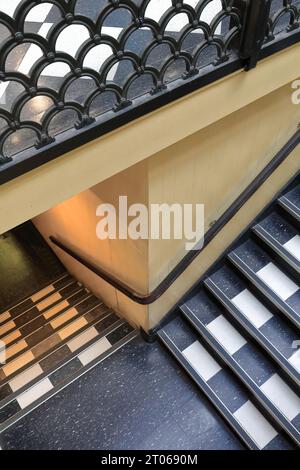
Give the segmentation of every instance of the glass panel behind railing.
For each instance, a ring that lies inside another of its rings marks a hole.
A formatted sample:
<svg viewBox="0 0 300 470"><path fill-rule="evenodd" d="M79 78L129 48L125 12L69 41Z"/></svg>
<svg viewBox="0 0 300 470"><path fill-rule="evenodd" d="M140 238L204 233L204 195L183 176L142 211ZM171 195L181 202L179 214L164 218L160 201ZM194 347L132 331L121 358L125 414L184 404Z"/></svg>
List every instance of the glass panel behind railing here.
<svg viewBox="0 0 300 470"><path fill-rule="evenodd" d="M193 77L206 67L215 67L227 61L233 53L233 42L237 43L242 27L241 12L233 1L219 0L125 0L54 0L50 1L18 0L0 0L0 157L2 161L25 149L34 145L39 148L52 142L57 135L68 129L87 126L104 113L120 111L142 96L146 99L164 90L171 84Z"/></svg>
<svg viewBox="0 0 300 470"><path fill-rule="evenodd" d="M270 16L269 23L266 40L267 42L274 39L278 35L281 33L286 33L290 32L299 27L300 21L300 0L272 0L271 3Z"/></svg>

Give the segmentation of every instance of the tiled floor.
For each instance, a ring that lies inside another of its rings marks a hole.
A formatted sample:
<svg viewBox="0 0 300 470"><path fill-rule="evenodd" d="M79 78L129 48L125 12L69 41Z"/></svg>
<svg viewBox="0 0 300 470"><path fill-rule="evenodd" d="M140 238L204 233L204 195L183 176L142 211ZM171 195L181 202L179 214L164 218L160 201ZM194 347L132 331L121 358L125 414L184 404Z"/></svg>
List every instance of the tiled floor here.
<svg viewBox="0 0 300 470"><path fill-rule="evenodd" d="M5 449L157 449L243 449L243 446L212 407L170 357L159 343L149 345L138 337L98 366L3 433L0 438L0 446Z"/></svg>

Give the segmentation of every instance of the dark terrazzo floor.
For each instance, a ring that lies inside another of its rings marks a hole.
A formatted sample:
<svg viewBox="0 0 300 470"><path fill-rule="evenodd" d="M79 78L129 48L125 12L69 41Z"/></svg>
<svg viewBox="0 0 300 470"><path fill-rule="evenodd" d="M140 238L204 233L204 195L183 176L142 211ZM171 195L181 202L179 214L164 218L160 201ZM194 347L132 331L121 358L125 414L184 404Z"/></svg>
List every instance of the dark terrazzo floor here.
<svg viewBox="0 0 300 470"><path fill-rule="evenodd" d="M18 423L3 433L0 439L0 446L4 449L95 449L122 450L151 449L155 450L182 449L188 450L201 449L243 449L242 445L216 412L158 342L149 346L141 338L137 338L104 362L34 411Z"/></svg>

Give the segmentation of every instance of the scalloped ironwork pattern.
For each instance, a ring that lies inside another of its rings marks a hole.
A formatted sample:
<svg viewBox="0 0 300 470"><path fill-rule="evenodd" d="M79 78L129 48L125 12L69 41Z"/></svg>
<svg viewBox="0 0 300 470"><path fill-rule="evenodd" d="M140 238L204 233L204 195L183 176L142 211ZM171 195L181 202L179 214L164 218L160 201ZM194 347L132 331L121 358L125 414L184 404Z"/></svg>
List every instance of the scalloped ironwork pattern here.
<svg viewBox="0 0 300 470"><path fill-rule="evenodd" d="M270 17L269 19L266 37L266 42L274 40L278 34L285 32L288 33L300 27L300 0L272 0L271 5Z"/></svg>
<svg viewBox="0 0 300 470"><path fill-rule="evenodd" d="M202 67L216 65L228 60L241 33L242 25L241 12L228 0L0 0L0 164L9 161L13 155L26 148L33 146L40 148L53 142L56 135L72 127L79 129L91 125L99 115L112 110L116 112L132 104L135 98L159 93L172 81L185 79L196 75ZM295 16L297 11L290 7Z"/></svg>

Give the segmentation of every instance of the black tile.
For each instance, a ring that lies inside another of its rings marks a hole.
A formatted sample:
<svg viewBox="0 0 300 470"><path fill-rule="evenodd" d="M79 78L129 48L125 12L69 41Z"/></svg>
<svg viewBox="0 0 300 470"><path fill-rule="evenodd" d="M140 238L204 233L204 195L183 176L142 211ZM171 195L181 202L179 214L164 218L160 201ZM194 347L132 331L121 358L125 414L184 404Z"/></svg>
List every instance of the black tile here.
<svg viewBox="0 0 300 470"><path fill-rule="evenodd" d="M125 337L134 330L130 325L126 323L108 335L107 336L108 341L113 345Z"/></svg>
<svg viewBox="0 0 300 470"><path fill-rule="evenodd" d="M0 423L4 423L6 420L13 416L18 412L22 409L21 408L16 400L14 400L3 408L1 409L0 410Z"/></svg>
<svg viewBox="0 0 300 470"><path fill-rule="evenodd" d="M265 219L258 224L274 238L282 245L283 245L291 239L297 234L296 230L290 225L281 217L276 213L272 213Z"/></svg>
<svg viewBox="0 0 300 470"><path fill-rule="evenodd" d="M253 241L249 240L244 243L234 250L234 252L252 271L257 272L268 264L270 260L269 256L256 244Z"/></svg>
<svg viewBox="0 0 300 470"><path fill-rule="evenodd" d="M300 316L300 289L297 290L293 295L286 300L287 304Z"/></svg>
<svg viewBox="0 0 300 470"><path fill-rule="evenodd" d="M78 358L76 357L65 365L50 375L49 378L51 382L54 386L58 386L64 382L64 381L69 379L76 373L81 369L83 368L82 364Z"/></svg>
<svg viewBox="0 0 300 470"><path fill-rule="evenodd" d="M14 320L15 323L18 328L22 326L36 318L36 317L40 315L40 313L37 308L33 307L33 308L24 313L19 317Z"/></svg>
<svg viewBox="0 0 300 470"><path fill-rule="evenodd" d="M201 318L201 320L205 325L208 324L214 320L220 315L222 314L222 307L219 307L209 296L204 290L205 289L200 288L198 292L191 298L186 302L186 306L197 318Z"/></svg>
<svg viewBox="0 0 300 470"><path fill-rule="evenodd" d="M232 299L245 289L245 285L241 279L229 267L225 266L209 277L227 297L227 298Z"/></svg>
<svg viewBox="0 0 300 470"><path fill-rule="evenodd" d="M20 331L23 337L29 335L40 328L44 325L45 325L46 321L42 314L40 316L26 325L20 328Z"/></svg>
<svg viewBox="0 0 300 470"><path fill-rule="evenodd" d="M12 389L10 388L9 384L6 384L1 387L0 388L0 400L2 400L7 397L12 393Z"/></svg>

